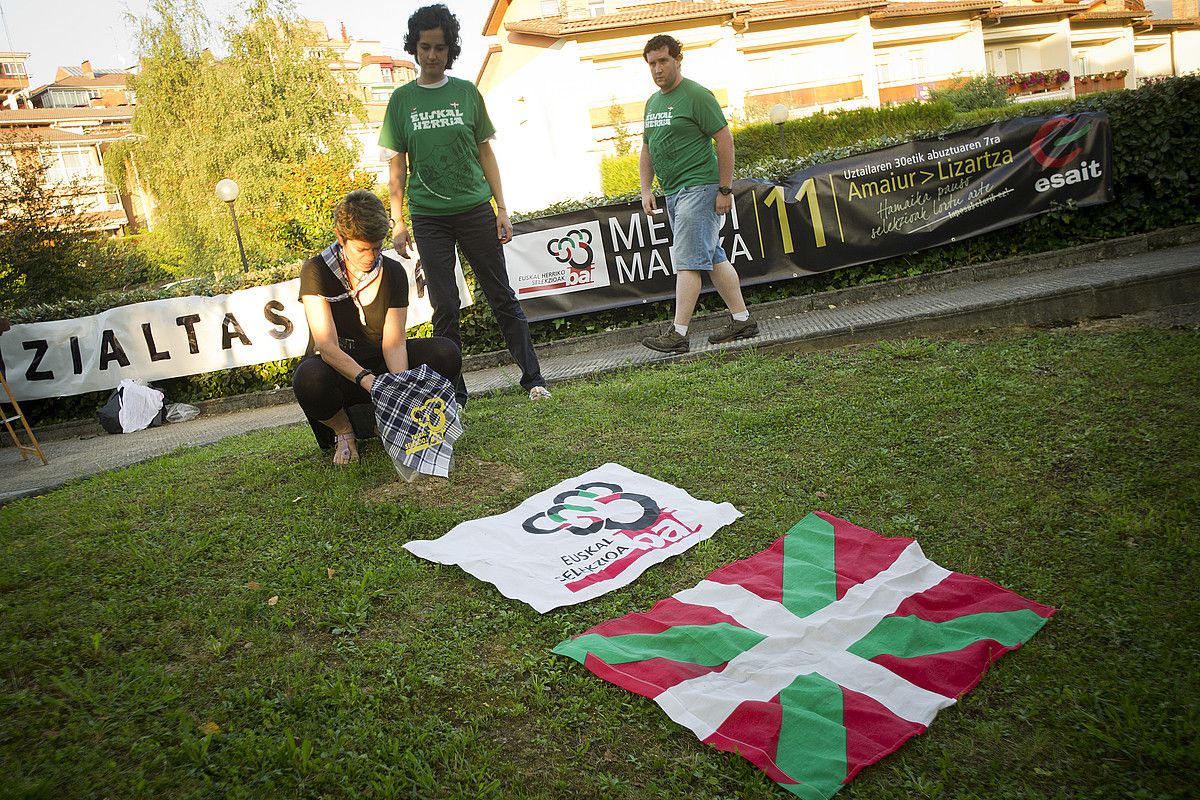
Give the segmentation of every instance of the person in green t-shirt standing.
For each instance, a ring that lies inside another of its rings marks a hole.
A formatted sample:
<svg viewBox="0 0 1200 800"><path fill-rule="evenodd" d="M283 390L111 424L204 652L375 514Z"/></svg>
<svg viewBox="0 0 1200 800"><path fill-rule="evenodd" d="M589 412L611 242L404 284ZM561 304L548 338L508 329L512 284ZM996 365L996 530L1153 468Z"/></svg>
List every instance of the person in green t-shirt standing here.
<svg viewBox="0 0 1200 800"><path fill-rule="evenodd" d="M657 35L646 43L643 54L658 89L645 104L643 143L640 158L641 205L648 216L659 212L651 186L656 173L666 199L668 219L672 232L671 260L677 277L675 318L662 334L644 339L643 345L659 352L682 353L689 351L687 332L702 286L702 272L711 272L712 282L731 313L731 322L708 338L713 345L758 335L758 324L751 319L742 296L739 277L720 244L719 231L733 203L732 184L734 145L729 126L712 92L694 81L684 78L681 71L682 53L680 42L670 35Z"/></svg>
<svg viewBox="0 0 1200 800"><path fill-rule="evenodd" d="M528 323L508 279L502 246L512 239L512 227L505 208L498 164L490 143L495 131L480 93L472 83L445 75L460 52L459 21L443 4L421 7L410 16L404 46L420 66L417 79L394 90L389 101L378 142L388 163L393 245L403 257L414 243L423 265L433 311L433 333L461 344L459 324L460 304L454 269L456 245L461 248L498 322L510 353L522 371L520 383L533 401L550 397L530 335ZM467 402L467 390L460 374L455 391L460 407ZM412 233L404 223L403 210L406 197L411 211Z"/></svg>

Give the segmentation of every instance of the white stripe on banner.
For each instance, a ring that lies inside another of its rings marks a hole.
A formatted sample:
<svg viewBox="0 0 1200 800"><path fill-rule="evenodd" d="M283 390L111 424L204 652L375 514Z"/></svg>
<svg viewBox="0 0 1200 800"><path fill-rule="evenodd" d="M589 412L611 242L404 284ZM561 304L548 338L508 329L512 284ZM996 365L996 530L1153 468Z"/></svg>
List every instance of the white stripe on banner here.
<svg viewBox="0 0 1200 800"><path fill-rule="evenodd" d="M677 684L654 699L674 721L692 730L702 740L709 738L741 703L750 700L769 701L801 675L818 674L838 684L876 700L902 719L928 726L940 709L953 704L955 699L936 694L915 685L883 667L847 651L908 597L934 587L952 573L925 558L919 544L913 541L887 569L848 590L844 597L803 618L795 616L780 603L766 600L740 586L706 581L674 595L677 600L693 605L713 607L768 638L732 659L722 671L711 673Z"/></svg>

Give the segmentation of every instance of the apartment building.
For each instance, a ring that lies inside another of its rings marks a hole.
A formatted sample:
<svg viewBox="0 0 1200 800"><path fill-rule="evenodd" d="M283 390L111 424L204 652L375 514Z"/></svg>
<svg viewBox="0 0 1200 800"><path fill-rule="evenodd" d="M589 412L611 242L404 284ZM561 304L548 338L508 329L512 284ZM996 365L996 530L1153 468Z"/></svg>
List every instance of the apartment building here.
<svg viewBox="0 0 1200 800"><path fill-rule="evenodd" d="M347 134L357 142L360 156L357 169L374 174L377 181L387 182L387 166L378 159L378 136L388 101L394 89L416 78L416 66L412 61L387 54L381 41L352 38L342 24L339 38L330 38L324 22L307 19L304 24L317 38L308 52L325 57L330 70L347 91L362 103L365 111L364 117L353 121Z"/></svg>
<svg viewBox="0 0 1200 800"><path fill-rule="evenodd" d="M79 67L61 66L57 69L54 82L32 89L28 95L30 105L37 108L63 108L90 107L111 108L134 105L136 100L127 83L133 72L126 69L94 69L90 61L84 60Z"/></svg>
<svg viewBox="0 0 1200 800"><path fill-rule="evenodd" d="M0 157L20 169L36 158L43 165L47 187L70 197L76 212L87 217L92 230L99 236L137 232L139 221L146 220L150 200L137 178L135 164L129 175L129 186L117 187L106 178L103 167L103 153L112 143L129 136L133 109L127 105L113 108L97 107L0 109Z"/></svg>
<svg viewBox="0 0 1200 800"><path fill-rule="evenodd" d="M769 107L782 103L793 116L926 99L930 91L975 75L1007 76L1016 101L1055 98L1137 85L1139 77L1181 74L1197 69L1200 43L1187 37L1200 32L1195 0L1172 0L1172 19L1159 24L1139 0L1096 0L1092 2L1035 2L1031 0L735 0L492 0L483 32L492 42L476 79L499 131L495 145L505 167L506 194L515 209L535 209L556 201L599 191L599 162L619 141L640 135L643 103L654 89L641 56L643 44L653 35L670 32L684 44L684 74L711 88L731 120L761 119ZM553 180L546 180L545 170L526 170L521 165L554 163Z"/></svg>

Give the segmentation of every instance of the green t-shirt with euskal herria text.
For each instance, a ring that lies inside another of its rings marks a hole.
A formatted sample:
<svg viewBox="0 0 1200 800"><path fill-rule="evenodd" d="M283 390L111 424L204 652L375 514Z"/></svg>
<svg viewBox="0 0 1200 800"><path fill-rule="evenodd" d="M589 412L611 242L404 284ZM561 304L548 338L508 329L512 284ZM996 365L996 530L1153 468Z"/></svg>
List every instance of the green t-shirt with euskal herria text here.
<svg viewBox="0 0 1200 800"><path fill-rule="evenodd" d="M445 216L463 212L490 200L493 195L480 163L479 144L494 135L495 129L489 117L482 97L475 86L468 81L447 76L446 84L435 88L423 87L412 81L396 89L391 95L380 132L379 146L407 155L409 173L406 193L411 214L418 215Z"/></svg>
<svg viewBox="0 0 1200 800"><path fill-rule="evenodd" d="M709 90L692 80L684 78L668 93L656 92L646 101L644 115L644 140L649 150L654 171L665 194L670 195L688 187L719 183L719 172L712 136L728 124L716 98Z"/></svg>

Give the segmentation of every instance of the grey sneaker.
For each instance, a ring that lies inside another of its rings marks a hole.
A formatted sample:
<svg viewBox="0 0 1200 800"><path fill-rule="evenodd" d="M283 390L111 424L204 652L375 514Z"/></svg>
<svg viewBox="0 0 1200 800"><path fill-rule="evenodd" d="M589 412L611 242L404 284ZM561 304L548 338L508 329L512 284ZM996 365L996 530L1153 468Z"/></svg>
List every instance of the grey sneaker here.
<svg viewBox="0 0 1200 800"><path fill-rule="evenodd" d="M752 318L742 321L735 320L731 317L728 323L720 330L708 337L708 341L712 344L719 344L736 340L755 337L759 334L759 329L756 321Z"/></svg>
<svg viewBox="0 0 1200 800"><path fill-rule="evenodd" d="M643 339L642 344L648 348L659 352L670 353L684 353L689 351L689 342L687 336L679 334L671 323L661 334Z"/></svg>

